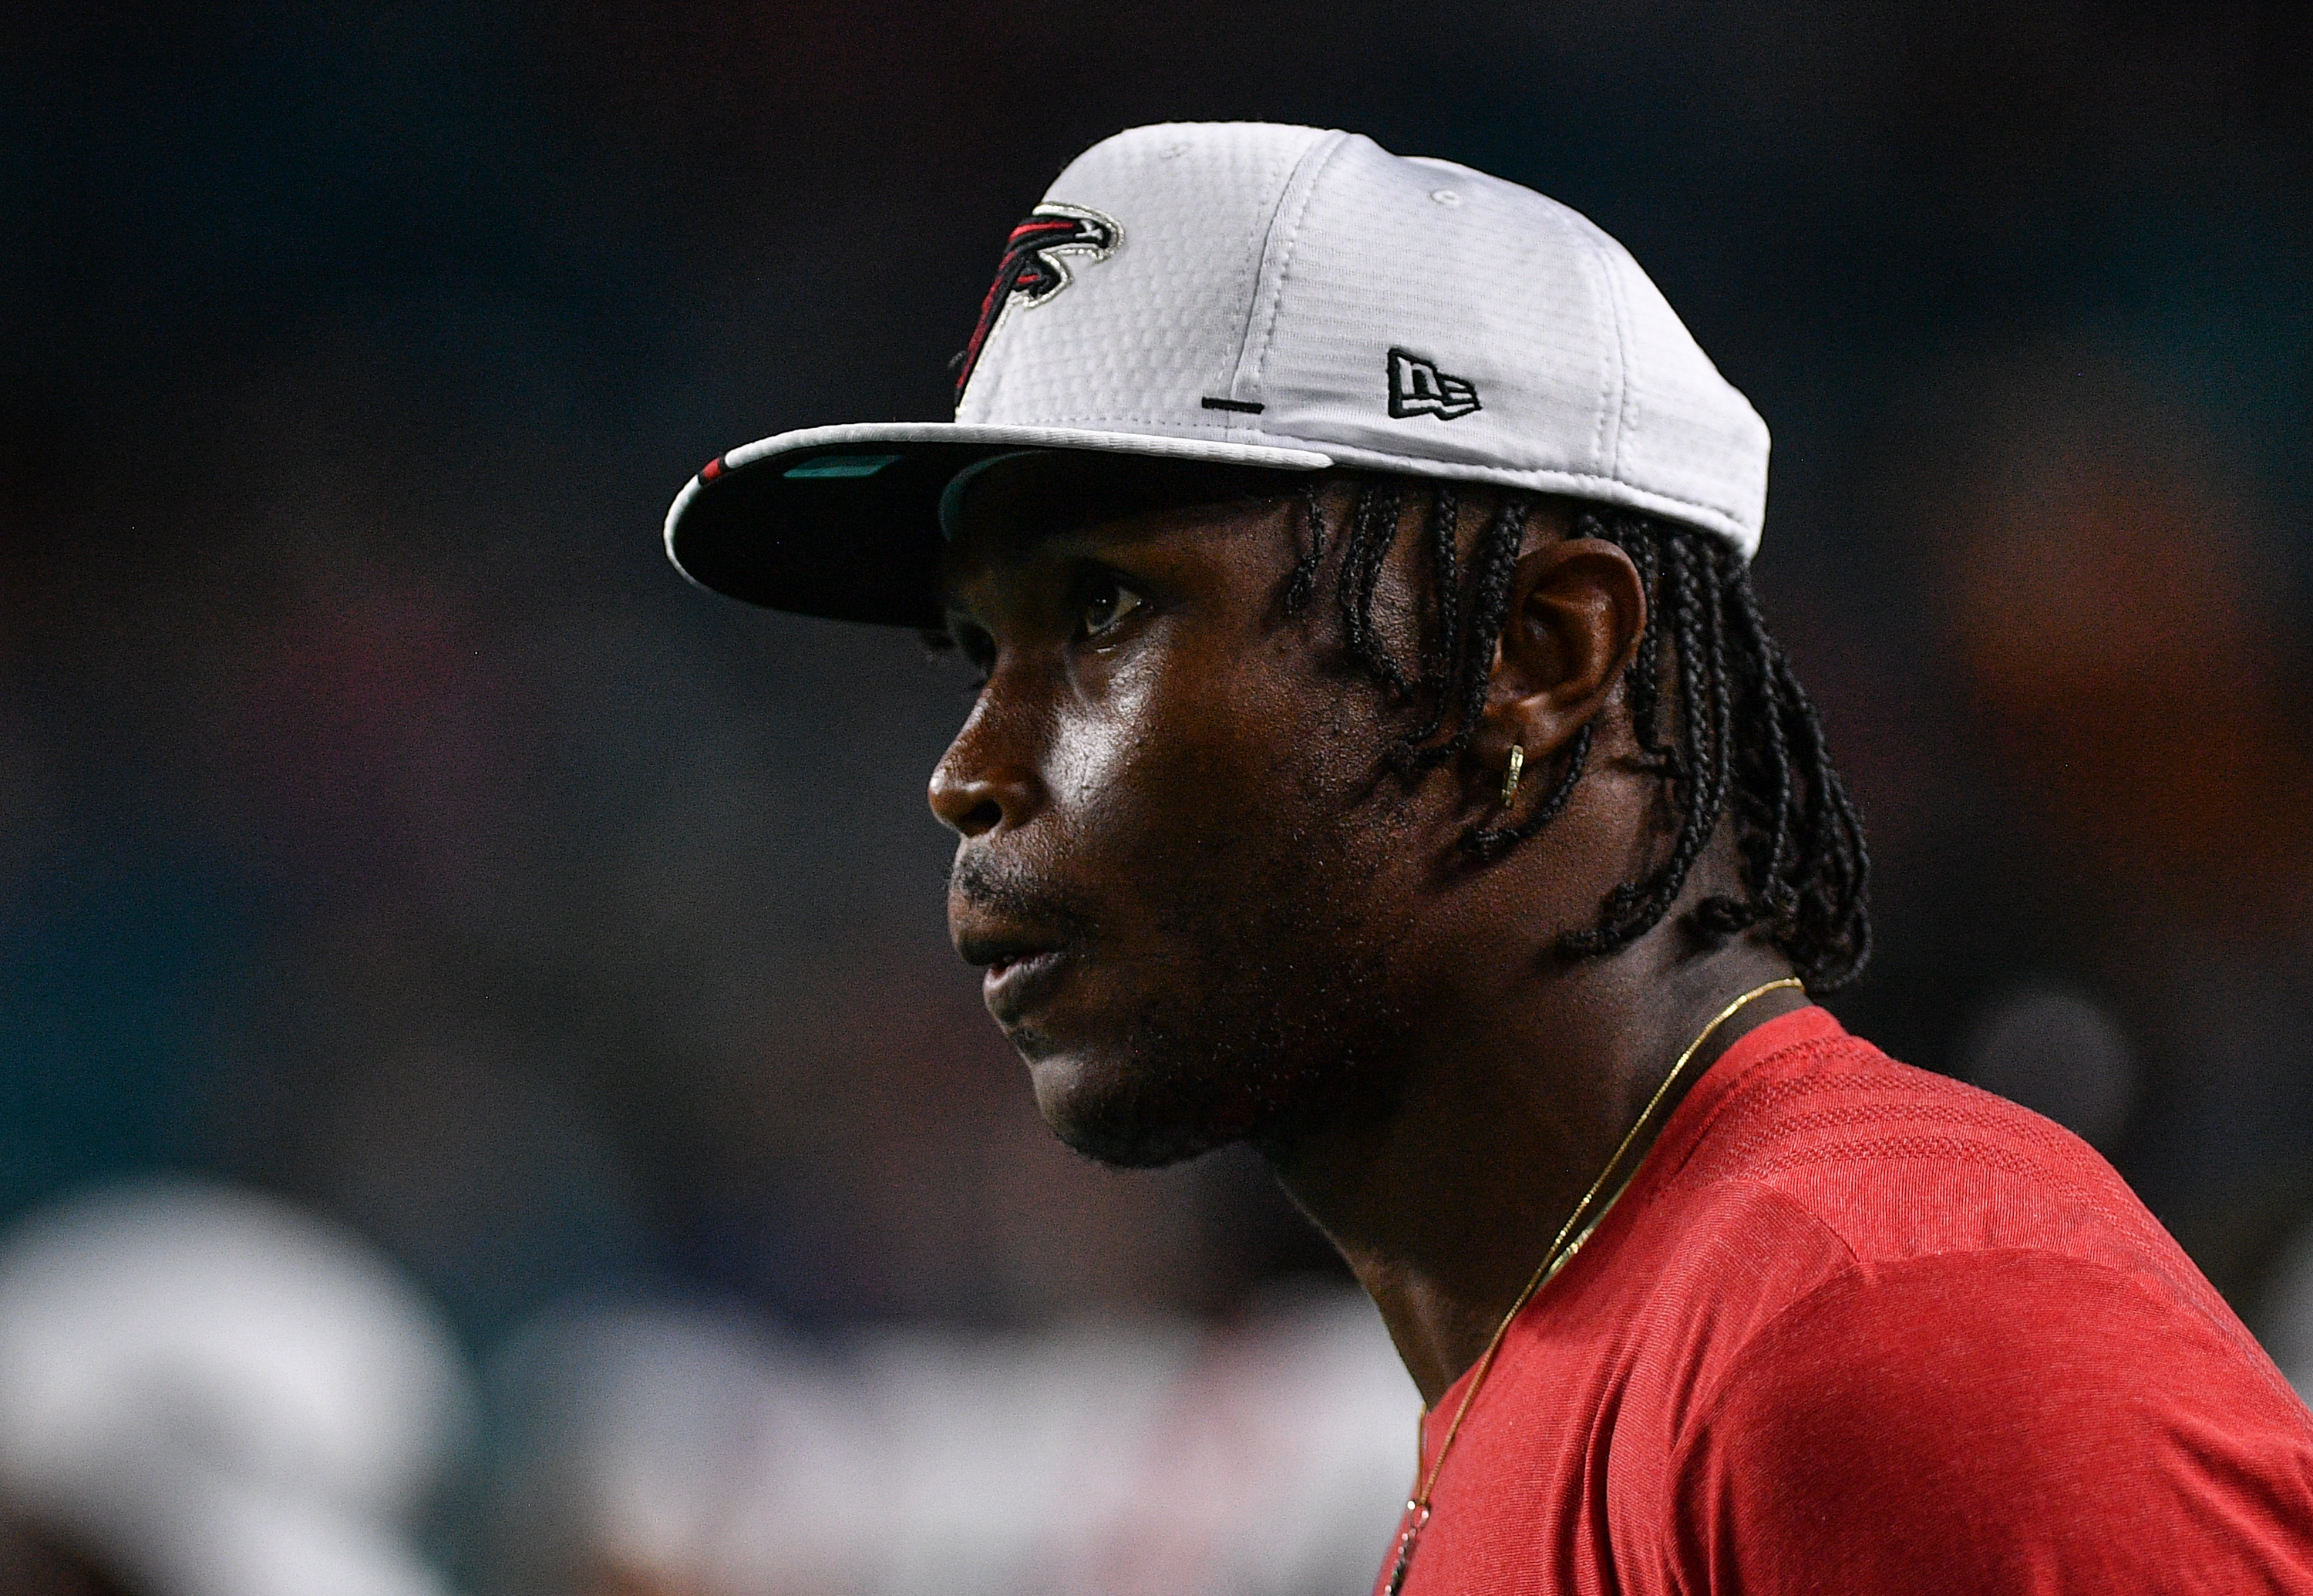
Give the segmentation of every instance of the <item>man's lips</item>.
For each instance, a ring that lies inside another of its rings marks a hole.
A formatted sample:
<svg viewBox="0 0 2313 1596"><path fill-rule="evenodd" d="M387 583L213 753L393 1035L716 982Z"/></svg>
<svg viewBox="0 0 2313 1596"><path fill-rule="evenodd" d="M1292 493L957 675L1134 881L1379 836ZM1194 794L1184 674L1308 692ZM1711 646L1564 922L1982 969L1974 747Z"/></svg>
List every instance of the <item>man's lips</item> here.
<svg viewBox="0 0 2313 1596"><path fill-rule="evenodd" d="M1090 925L1087 916L1066 891L1026 869L1025 860L1008 860L981 842L963 844L949 877L949 922L955 948L967 962L983 969L983 998L991 1016L1008 1030L1052 994L1072 972L1087 962Z"/></svg>
<svg viewBox="0 0 2313 1596"><path fill-rule="evenodd" d="M1054 949L1029 953L989 964L983 974L983 1001L999 1024L1010 1026L1053 993L1079 960L1068 951Z"/></svg>
<svg viewBox="0 0 2313 1596"><path fill-rule="evenodd" d="M1008 1026L1045 999L1080 961L1080 952L1072 940L1058 933L981 923L957 926L954 940L959 952L968 963L983 968L983 999L993 1018Z"/></svg>

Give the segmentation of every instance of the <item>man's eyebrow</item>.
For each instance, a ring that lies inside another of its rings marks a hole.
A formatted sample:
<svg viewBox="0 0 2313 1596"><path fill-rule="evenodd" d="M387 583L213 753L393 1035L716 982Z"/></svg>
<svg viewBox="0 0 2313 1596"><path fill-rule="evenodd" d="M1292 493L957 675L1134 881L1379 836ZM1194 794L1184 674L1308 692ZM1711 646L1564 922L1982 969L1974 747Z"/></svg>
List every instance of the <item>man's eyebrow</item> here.
<svg viewBox="0 0 2313 1596"><path fill-rule="evenodd" d="M973 583L991 579L1017 579L1023 572L1041 563L1049 563L1049 537L1023 535L1027 539L1024 546L1015 546L1007 540L995 547L978 552L967 569L961 572L942 571L935 583L935 596L945 617L976 619L976 612L964 595L964 589Z"/></svg>
<svg viewBox="0 0 2313 1596"><path fill-rule="evenodd" d="M1042 569L1046 570L1102 560L1121 547L1144 539L1120 539L1104 535L1100 529L1114 522L1098 522L1086 525L1004 533L992 538L985 551L972 562L972 578L1016 578ZM955 608L955 587L945 578L940 584L941 603Z"/></svg>
<svg viewBox="0 0 2313 1596"><path fill-rule="evenodd" d="M994 540L1008 558L1027 559L1048 545L1061 545L1075 552L1096 552L1098 548L1117 541L1111 530L1136 523L1145 525L1128 541L1193 528L1234 515L1256 513L1293 497L1288 494L1247 492L1184 499L1149 501L1127 498L1077 506L1042 506L1039 512L996 533ZM961 532L967 536L980 531L984 525L966 521Z"/></svg>

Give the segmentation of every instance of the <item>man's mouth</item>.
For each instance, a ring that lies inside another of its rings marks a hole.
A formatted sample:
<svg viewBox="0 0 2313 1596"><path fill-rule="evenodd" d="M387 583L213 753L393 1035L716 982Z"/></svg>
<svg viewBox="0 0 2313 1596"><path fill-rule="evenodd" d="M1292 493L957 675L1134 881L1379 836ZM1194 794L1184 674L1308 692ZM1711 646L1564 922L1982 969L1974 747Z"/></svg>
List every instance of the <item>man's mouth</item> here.
<svg viewBox="0 0 2313 1596"><path fill-rule="evenodd" d="M976 928L957 936L958 950L966 961L983 969L983 1000L993 1018L1008 1027L1045 999L1079 960L1077 951L1057 936Z"/></svg>
<svg viewBox="0 0 2313 1596"><path fill-rule="evenodd" d="M1086 963L1090 927L1085 915L1059 890L968 846L961 851L950 877L949 920L955 948L966 962L983 970L983 999L991 1016L1008 1031L1058 990L1071 972Z"/></svg>
<svg viewBox="0 0 2313 1596"><path fill-rule="evenodd" d="M1070 954L1058 948L1023 953L993 961L983 973L983 1001L998 1022L1008 1026L1049 996L1076 961Z"/></svg>

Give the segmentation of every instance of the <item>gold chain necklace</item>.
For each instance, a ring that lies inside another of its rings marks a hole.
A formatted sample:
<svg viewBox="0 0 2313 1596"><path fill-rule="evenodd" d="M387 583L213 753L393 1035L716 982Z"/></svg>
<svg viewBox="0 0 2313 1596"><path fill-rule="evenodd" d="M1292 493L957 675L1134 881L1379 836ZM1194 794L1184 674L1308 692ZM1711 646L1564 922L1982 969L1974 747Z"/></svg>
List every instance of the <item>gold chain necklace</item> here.
<svg viewBox="0 0 2313 1596"><path fill-rule="evenodd" d="M1417 1427L1417 1489L1407 1503L1404 1524L1395 1548L1385 1596L1400 1596L1422 1531L1430 1517L1430 1502L1436 1482L1471 1407L1490 1374L1498 1352L1513 1321L1537 1292L1579 1251L1630 1186L1640 1166L1633 1168L1605 1202L1591 1212L1592 1204L1694 1055L1724 1023L1755 1000L1777 990L1804 987L1799 977L1786 976L1754 988L1733 1000L1711 1020L1682 1053L1552 1241L1541 1264L1499 1324L1475 1366L1436 1459L1424 1476L1420 1462L1427 1411Z"/></svg>

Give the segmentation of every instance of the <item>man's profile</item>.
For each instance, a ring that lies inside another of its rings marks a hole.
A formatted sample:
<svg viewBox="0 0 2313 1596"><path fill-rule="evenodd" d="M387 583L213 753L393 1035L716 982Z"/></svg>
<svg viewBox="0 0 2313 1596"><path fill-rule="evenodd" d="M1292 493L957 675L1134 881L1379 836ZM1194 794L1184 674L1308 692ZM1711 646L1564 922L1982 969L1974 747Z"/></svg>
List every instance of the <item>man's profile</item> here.
<svg viewBox="0 0 2313 1596"><path fill-rule="evenodd" d="M1378 1575L1384 1592L2313 1590L2313 1421L2228 1309L2100 1158L2059 1128L1979 1091L1896 1064L1809 1002L1856 975L1869 954L1865 840L1813 708L1761 614L1747 572L1763 523L1768 434L1622 246L1569 209L1503 181L1333 131L1244 124L1135 128L1086 152L1013 233L959 365L957 421L814 428L734 450L703 469L669 513L670 553L701 585L776 608L923 629L979 673L973 710L931 778L932 808L957 834L950 925L1060 1136L1107 1163L1154 1167L1240 1141L1256 1148L1373 1295L1428 1407L1406 1518Z"/></svg>

